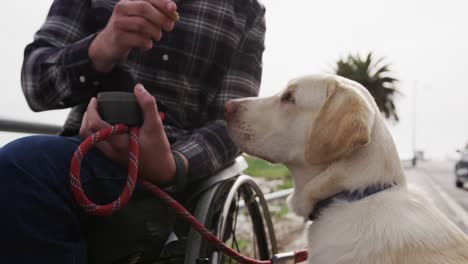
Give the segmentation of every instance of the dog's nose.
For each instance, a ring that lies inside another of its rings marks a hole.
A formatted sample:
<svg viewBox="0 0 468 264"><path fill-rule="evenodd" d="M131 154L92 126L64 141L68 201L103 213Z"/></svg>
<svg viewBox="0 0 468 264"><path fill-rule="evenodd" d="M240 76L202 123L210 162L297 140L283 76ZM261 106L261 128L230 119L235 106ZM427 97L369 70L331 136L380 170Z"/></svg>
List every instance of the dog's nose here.
<svg viewBox="0 0 468 264"><path fill-rule="evenodd" d="M224 115L226 120L229 121L237 111L239 107L239 102L238 102L234 100L229 100L229 101L225 103L224 110Z"/></svg>

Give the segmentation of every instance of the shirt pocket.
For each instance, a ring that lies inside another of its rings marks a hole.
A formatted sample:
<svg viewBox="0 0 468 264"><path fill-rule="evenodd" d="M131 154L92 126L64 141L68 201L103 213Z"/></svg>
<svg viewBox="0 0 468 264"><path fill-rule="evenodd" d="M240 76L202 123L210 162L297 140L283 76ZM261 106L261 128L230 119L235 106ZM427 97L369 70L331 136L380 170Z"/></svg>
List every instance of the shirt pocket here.
<svg viewBox="0 0 468 264"><path fill-rule="evenodd" d="M169 70L174 70L187 76L192 79L205 82L209 79L213 79L213 75L222 75L229 67L231 58L241 39L242 33L242 23L236 15L233 3L236 0L220 0L216 1L208 0L194 0L180 2L178 8L181 17L180 21L176 23L174 30L170 33L166 33L160 44L161 57ZM172 59L172 64L169 60L165 61L168 57Z"/></svg>

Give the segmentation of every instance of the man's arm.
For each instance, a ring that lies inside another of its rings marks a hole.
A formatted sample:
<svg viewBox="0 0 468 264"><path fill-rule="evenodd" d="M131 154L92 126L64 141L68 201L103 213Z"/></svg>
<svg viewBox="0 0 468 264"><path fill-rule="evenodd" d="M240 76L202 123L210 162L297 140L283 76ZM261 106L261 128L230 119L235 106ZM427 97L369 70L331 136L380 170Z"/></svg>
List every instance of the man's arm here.
<svg viewBox="0 0 468 264"><path fill-rule="evenodd" d="M34 42L27 46L25 50L22 72L22 86L24 94L31 109L37 111L65 108L81 103L87 102L96 92L95 74L88 56L88 49L95 36L89 27L90 19L91 1L71 0L60 0L53 3L45 23L35 35Z"/></svg>
<svg viewBox="0 0 468 264"><path fill-rule="evenodd" d="M180 139L172 145L172 149L180 153L186 157L188 161L188 175L186 179L182 179L185 183L195 181L203 177L211 175L225 166L235 158L239 154L239 150L233 143L227 133L226 124L223 117L224 105L227 100L238 98L257 96L258 94L261 81L262 69L262 56L264 49L265 27L265 20L264 15L265 11L262 6L251 24L237 50L233 56L229 69L223 79L219 92L214 100L210 104L207 111L211 114L210 119L214 121L198 129L194 130L191 136Z"/></svg>
<svg viewBox="0 0 468 264"><path fill-rule="evenodd" d="M92 9L90 0L55 0L50 10L45 23L35 36L34 42L26 47L22 73L22 85L25 96L32 110L37 111L70 107L79 104L87 103L101 87L108 87L113 90L130 91L134 85L134 81L129 73L116 65L120 62L125 61L131 49L136 48L147 50L152 48L153 40L161 40L162 29L169 31L173 30L174 22L165 14L176 10L176 5L170 0L148 0L142 1L120 0L113 10L100 10L101 14L94 14L98 11ZM100 28L96 21L100 17L110 16L109 21L102 31L96 33Z"/></svg>

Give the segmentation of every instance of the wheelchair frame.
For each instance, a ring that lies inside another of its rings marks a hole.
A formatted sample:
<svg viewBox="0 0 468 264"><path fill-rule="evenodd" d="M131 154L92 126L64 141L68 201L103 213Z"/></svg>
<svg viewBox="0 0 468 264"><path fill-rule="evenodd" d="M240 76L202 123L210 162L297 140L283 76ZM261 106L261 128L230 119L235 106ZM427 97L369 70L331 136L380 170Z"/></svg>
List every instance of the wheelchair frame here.
<svg viewBox="0 0 468 264"><path fill-rule="evenodd" d="M248 166L244 158L239 156L233 164L212 177L193 188L199 191L191 197L198 197L194 211L194 215L204 226L208 228L219 238L226 242L226 233L229 229L229 223L232 217L237 217L236 212L241 206L246 208L252 223L254 246L254 250L258 255L257 257L263 260L268 260L273 255L277 253L277 245L276 238L270 213L266 201L262 192L259 187L251 177L243 174L242 173ZM223 255L207 244L195 230L190 229L186 240L185 259L185 264L202 263L224 263L225 259ZM222 206L218 206L221 202Z"/></svg>

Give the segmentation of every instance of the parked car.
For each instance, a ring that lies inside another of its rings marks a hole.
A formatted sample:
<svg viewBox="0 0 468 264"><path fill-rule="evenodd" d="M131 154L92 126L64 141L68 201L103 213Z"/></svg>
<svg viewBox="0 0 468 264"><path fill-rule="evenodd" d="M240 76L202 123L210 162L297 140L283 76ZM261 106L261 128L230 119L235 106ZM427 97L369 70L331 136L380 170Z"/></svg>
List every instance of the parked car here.
<svg viewBox="0 0 468 264"><path fill-rule="evenodd" d="M460 158L457 162L455 167L456 185L457 187L462 188L463 188L465 183L468 182L468 149L458 151L460 154Z"/></svg>

